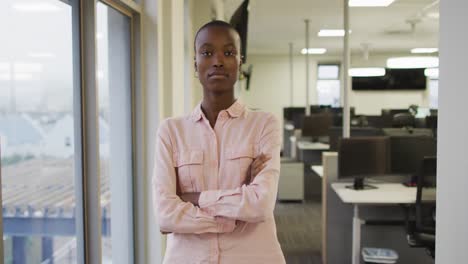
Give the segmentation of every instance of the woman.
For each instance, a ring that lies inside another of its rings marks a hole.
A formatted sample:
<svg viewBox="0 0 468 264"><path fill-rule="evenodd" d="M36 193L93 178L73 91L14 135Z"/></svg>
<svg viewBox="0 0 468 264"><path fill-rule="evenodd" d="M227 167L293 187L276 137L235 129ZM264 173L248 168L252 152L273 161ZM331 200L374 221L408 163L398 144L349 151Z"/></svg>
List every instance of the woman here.
<svg viewBox="0 0 468 264"><path fill-rule="evenodd" d="M203 88L203 99L190 115L180 118L170 118L161 123L157 136L156 159L153 181L154 203L161 232L169 233L164 263L228 263L265 263L272 264L285 262L280 246L277 240L273 211L275 204L279 177L281 134L279 123L272 114L261 112L251 112L240 102L234 98L234 86L238 78L242 61L240 55L240 37L233 27L223 21L213 21L201 27L195 36L195 68Z"/></svg>

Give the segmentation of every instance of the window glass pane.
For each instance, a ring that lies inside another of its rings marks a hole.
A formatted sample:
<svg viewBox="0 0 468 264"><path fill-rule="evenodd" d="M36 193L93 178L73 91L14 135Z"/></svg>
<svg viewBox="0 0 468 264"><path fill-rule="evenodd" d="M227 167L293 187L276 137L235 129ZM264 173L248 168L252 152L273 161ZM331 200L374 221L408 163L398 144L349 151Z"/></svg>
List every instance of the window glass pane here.
<svg viewBox="0 0 468 264"><path fill-rule="evenodd" d="M132 97L131 80L131 55L130 18L110 7L101 3L97 3L97 43L99 107L99 127L101 179L101 202L103 230L102 241L102 263L133 263L133 258L132 185L132 120L131 101Z"/></svg>
<svg viewBox="0 0 468 264"><path fill-rule="evenodd" d="M74 104L79 98L73 98L75 88L79 89L78 85L74 85L74 75L79 73L73 70L73 52L79 52L73 49L72 32L72 7L59 0L24 1L10 0L1 0L0 5L0 101L1 172L2 180L4 231L4 263L77 263L76 248L75 213L77 212L75 194L75 159L80 159L75 150L81 147L75 145L75 131L80 131L75 126Z"/></svg>
<svg viewBox="0 0 468 264"><path fill-rule="evenodd" d="M318 65L318 79L339 79L339 66L337 65Z"/></svg>
<svg viewBox="0 0 468 264"><path fill-rule="evenodd" d="M321 105L330 105L334 107L338 107L340 104L340 81L338 80L318 80L317 82L317 86L318 104Z"/></svg>

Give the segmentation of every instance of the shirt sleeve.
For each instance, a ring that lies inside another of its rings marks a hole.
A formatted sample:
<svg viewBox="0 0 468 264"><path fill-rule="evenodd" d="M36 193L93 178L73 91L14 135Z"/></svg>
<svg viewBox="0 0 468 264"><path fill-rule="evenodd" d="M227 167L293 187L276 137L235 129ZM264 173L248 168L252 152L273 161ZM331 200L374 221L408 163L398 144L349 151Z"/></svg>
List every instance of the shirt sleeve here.
<svg viewBox="0 0 468 264"><path fill-rule="evenodd" d="M153 204L155 208L155 213L158 220L161 232L166 233L192 233L196 234L205 233L225 233L232 232L235 227L235 220L224 218L226 217L213 216L191 203L182 201L176 193L177 186L175 168L172 157L173 149L168 131L167 120L161 123L157 134L155 158L155 163L152 181L153 187Z"/></svg>
<svg viewBox="0 0 468 264"><path fill-rule="evenodd" d="M272 157L266 164L266 166L254 179L249 185L243 185L235 189L223 190L210 190L202 192L199 199L199 207L208 211L211 215L226 217L230 219L235 219L247 222L260 222L269 217L273 217L273 212L276 200L280 170L280 162L281 132L279 122L274 116L270 114L261 135L259 142L260 152L268 155Z"/></svg>

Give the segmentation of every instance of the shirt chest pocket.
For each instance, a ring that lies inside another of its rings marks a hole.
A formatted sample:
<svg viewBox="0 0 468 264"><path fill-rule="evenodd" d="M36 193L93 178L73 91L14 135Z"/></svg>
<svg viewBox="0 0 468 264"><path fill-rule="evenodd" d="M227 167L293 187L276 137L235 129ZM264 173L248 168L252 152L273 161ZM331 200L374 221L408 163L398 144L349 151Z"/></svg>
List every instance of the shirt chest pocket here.
<svg viewBox="0 0 468 264"><path fill-rule="evenodd" d="M184 151L180 151L175 153L173 158L176 168L177 180L179 189L182 193L195 192L199 192L203 190L204 183L203 180L203 150L186 150Z"/></svg>
<svg viewBox="0 0 468 264"><path fill-rule="evenodd" d="M244 146L228 148L226 152L227 162L227 170L229 175L229 179L233 179L232 180L233 187L238 187L246 180L247 174L254 159L254 145L244 145Z"/></svg>

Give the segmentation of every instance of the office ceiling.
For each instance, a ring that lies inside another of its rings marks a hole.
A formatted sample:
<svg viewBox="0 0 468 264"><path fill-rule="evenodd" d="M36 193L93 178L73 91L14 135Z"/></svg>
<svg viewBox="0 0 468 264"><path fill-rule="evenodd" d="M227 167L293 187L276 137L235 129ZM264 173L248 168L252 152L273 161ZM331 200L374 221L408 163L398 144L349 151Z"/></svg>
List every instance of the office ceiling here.
<svg viewBox="0 0 468 264"><path fill-rule="evenodd" d="M322 38L317 36L319 29L343 29L343 0L251 0L250 7L248 41L248 54L288 54L289 50L288 42L293 42L297 53L305 46L305 26L304 19L310 19L310 48L327 48L327 54L341 54L343 45L343 38L338 37ZM413 48L424 47L438 47L439 29L439 0L396 0L388 7L350 7L350 28L352 32L350 36L350 42L352 53L362 53L363 45L369 45L370 54L407 53ZM224 5L227 21L243 0L225 0ZM410 21L414 21L415 24L413 30Z"/></svg>

